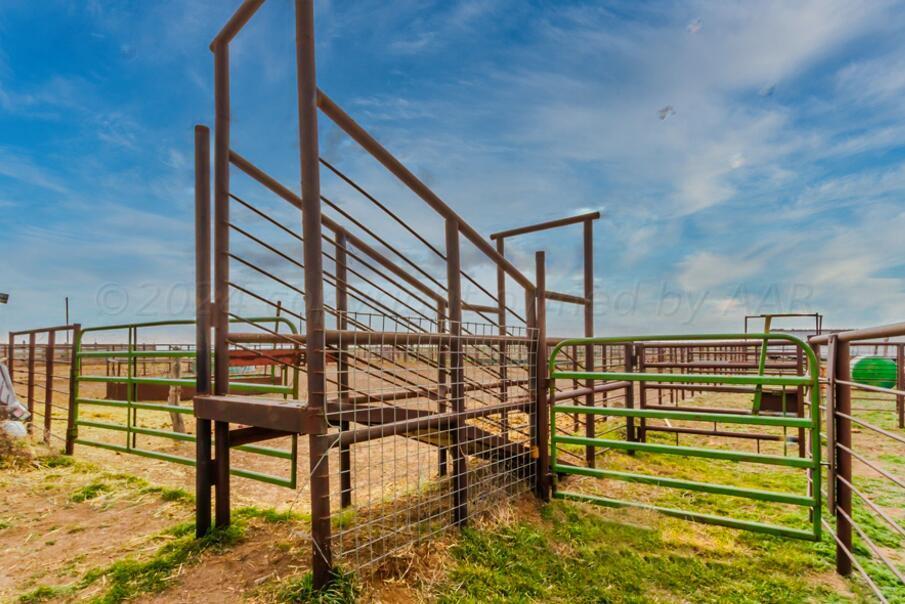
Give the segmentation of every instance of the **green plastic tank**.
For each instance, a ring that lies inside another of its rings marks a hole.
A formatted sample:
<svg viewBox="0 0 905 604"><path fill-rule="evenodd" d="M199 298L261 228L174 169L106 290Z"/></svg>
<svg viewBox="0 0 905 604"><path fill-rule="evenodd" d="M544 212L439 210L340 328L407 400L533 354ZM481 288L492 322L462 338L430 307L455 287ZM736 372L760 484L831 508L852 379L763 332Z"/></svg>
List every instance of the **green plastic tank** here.
<svg viewBox="0 0 905 604"><path fill-rule="evenodd" d="M852 369L852 376L854 381L861 384L886 388L892 388L896 386L897 378L897 365L895 361L887 357L875 356L866 356L856 359Z"/></svg>

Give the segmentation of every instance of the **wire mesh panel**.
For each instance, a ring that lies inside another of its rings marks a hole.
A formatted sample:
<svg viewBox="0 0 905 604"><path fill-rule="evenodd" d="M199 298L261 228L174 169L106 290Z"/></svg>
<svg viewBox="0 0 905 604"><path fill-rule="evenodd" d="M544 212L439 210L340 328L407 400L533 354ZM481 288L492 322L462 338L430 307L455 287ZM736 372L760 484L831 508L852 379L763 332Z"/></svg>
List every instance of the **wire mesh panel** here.
<svg viewBox="0 0 905 604"><path fill-rule="evenodd" d="M327 354L336 361L328 381L326 415L332 428L332 444L327 457L331 473L331 501L334 557L342 564L354 569L376 564L403 547L464 522L507 499L532 487L535 475L535 453L532 449L535 413L535 389L528 370L533 362L529 333L523 328L508 328L511 335L500 337L497 325L462 323L460 337L445 333L448 322L414 322L425 331L410 331L408 321L350 312L349 322L370 327L370 331L341 331Z"/></svg>

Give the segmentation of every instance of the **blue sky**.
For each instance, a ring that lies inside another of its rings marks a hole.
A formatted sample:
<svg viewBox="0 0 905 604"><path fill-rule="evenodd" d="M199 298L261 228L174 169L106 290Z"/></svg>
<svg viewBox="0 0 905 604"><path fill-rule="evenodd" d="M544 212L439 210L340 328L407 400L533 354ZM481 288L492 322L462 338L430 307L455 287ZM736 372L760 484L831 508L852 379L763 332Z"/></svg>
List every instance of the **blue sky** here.
<svg viewBox="0 0 905 604"><path fill-rule="evenodd" d="M746 312L822 311L829 326L850 327L900 320L905 303L905 263L898 252L905 228L905 122L901 111L905 82L905 4L888 2L549 2L514 0L343 2L317 3L319 84L483 233L596 208L606 215L598 227L598 327L609 333L735 330ZM212 58L206 46L238 2L192 0L81 2L6 0L0 6L0 289L11 292L10 305L0 308L0 331L62 322L63 296L71 296L74 317L87 325L188 316L192 305L192 126L212 121ZM293 32L289 0L270 0L234 44L234 147L298 189ZM580 292L577 230L524 238L511 250L527 274L533 249L548 249L552 285L561 291ZM350 156L347 144L326 124L322 132L322 155L352 168L360 181L393 206L398 188ZM552 326L571 331L579 318L554 305ZM489 284L493 276L479 265L474 271Z"/></svg>

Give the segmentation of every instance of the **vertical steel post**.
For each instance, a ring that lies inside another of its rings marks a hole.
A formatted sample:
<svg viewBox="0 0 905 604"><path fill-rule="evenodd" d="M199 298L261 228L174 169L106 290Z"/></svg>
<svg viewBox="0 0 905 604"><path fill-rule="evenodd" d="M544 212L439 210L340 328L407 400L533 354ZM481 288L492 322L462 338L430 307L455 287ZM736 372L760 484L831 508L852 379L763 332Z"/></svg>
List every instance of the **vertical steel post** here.
<svg viewBox="0 0 905 604"><path fill-rule="evenodd" d="M79 368L78 365L80 361L77 355L77 351L80 345L81 339L81 327L79 323L72 325L72 345L70 349L69 372L69 389L65 454L71 456L74 452L74 442L77 436L77 428L76 424L77 414L77 408L78 386L77 381Z"/></svg>
<svg viewBox="0 0 905 604"><path fill-rule="evenodd" d="M626 344L623 349L624 351L624 368L626 373L633 373L635 365L634 348L632 344ZM626 417L626 432L627 440L631 442L638 442L635 426L635 421L633 417ZM634 382L630 382L626 388L625 397L625 407L631 409L635 407L634 388ZM630 454L634 454L634 451L629 451Z"/></svg>
<svg viewBox="0 0 905 604"><path fill-rule="evenodd" d="M900 343L896 345L897 367L897 390L905 390L905 344ZM898 426L900 429L905 428L905 396L900 394L896 396L896 403L898 418Z"/></svg>
<svg viewBox="0 0 905 604"><path fill-rule="evenodd" d="M535 383L535 396L537 403L537 409L535 419L537 426L536 430L538 451L536 475L537 496L547 502L550 497L550 412L547 402L547 389L546 313L545 256L544 251L536 251L535 307L537 330L537 367Z"/></svg>
<svg viewBox="0 0 905 604"><path fill-rule="evenodd" d="M461 336L462 309L460 248L458 224L453 219L447 219L445 228L447 267L448 312L450 340L450 391L453 412L460 413L465 410L464 389L464 354ZM467 495L468 481L465 454L461 447L464 425L461 417L457 417L453 424L451 449L453 460L453 486L454 524L463 526L467 519Z"/></svg>
<svg viewBox="0 0 905 604"><path fill-rule="evenodd" d="M805 417L805 390L803 386L798 386L796 390L796 396L797 400L796 413L798 417ZM803 458L807 457L807 447L806 430L803 428L798 428L798 441L799 457ZM804 355L803 351L800 347L796 347L796 371L797 375L803 375L804 371ZM814 369L819 373L819 367Z"/></svg>
<svg viewBox="0 0 905 604"><path fill-rule="evenodd" d="M51 431L52 410L53 406L54 374L55 330L49 330L45 359L45 389L44 412L44 430L43 439L46 445L50 445Z"/></svg>
<svg viewBox="0 0 905 604"><path fill-rule="evenodd" d="M449 390L449 375L447 370L448 364L449 346L441 341L438 346L437 373L438 395L438 412L442 413L448 410ZM448 331L446 324L446 303L440 299L437 304L437 333L444 333ZM438 447L438 474L444 477L448 472L449 449L445 447Z"/></svg>
<svg viewBox="0 0 905 604"><path fill-rule="evenodd" d="M215 332L214 392L218 395L227 395L229 387L229 354L227 341L229 325L229 180L230 122L229 48L227 42L217 41L214 46L215 68L215 125L214 188L214 293L215 303L213 321ZM226 526L230 524L229 426L228 422L215 422L215 463L216 499L215 510L217 526Z"/></svg>
<svg viewBox="0 0 905 604"><path fill-rule="evenodd" d="M325 328L319 159L314 13L314 0L295 0L297 77L302 205L302 227L304 266L305 311L307 328L306 339L306 357L308 406L325 412L326 394L325 361ZM312 556L313 582L316 589L328 584L332 575L330 508L329 446L326 421L319 431L309 436L309 451L311 502Z"/></svg>
<svg viewBox="0 0 905 604"><path fill-rule="evenodd" d="M211 391L211 250L210 233L211 227L210 204L210 135L208 127L196 125L194 132L195 156L195 254L196 306L196 394L205 394ZM213 476L212 457L212 426L210 420L196 419L196 536L200 538L210 531Z"/></svg>
<svg viewBox="0 0 905 604"><path fill-rule="evenodd" d="M644 342L640 342L635 345L635 360L639 373L646 373L646 350ZM638 385L638 402L641 409L646 408L647 396L647 390L646 383L642 381ZM639 418L638 423L638 437L641 442L646 442L646 418Z"/></svg>
<svg viewBox="0 0 905 604"><path fill-rule="evenodd" d="M852 527L849 520L852 516L852 493L850 485L852 480L851 431L851 420L846 417L851 415L851 387L840 381L851 381L850 362L850 343L837 340L836 347L835 369L837 382L835 399L836 413L834 412L836 441L836 530L839 541L836 551L836 568L840 575L847 576L851 574L852 562L847 553L852 551Z"/></svg>
<svg viewBox="0 0 905 604"><path fill-rule="evenodd" d="M497 265L497 308L498 332L500 336L507 336L506 317L506 274L503 268ZM501 384L500 389L500 403L508 403L508 378L507 355L507 344L500 342L500 362L499 375ZM509 439L509 428L508 411L501 411L501 434L504 438ZM502 257L505 253L504 238L500 236L497 240L497 251Z"/></svg>
<svg viewBox="0 0 905 604"><path fill-rule="evenodd" d="M583 222L584 287L584 333L585 337L594 337L594 316L593 312L594 286L593 229L593 220L589 219ZM593 345L587 344L585 348L585 371L594 372L594 354ZM586 423L585 428L586 437L595 439L595 416L589 413L585 419ZM596 457L594 447L586 447L586 463L588 467L595 467ZM585 406L594 407L595 395L590 391L585 398ZM586 380L584 384L588 389L593 388L594 380Z"/></svg>
<svg viewBox="0 0 905 604"><path fill-rule="evenodd" d="M34 331L29 334L28 348L27 369L27 408L30 416L27 425L27 430L29 434L33 433L34 423L34 404L35 372L36 336Z"/></svg>
<svg viewBox="0 0 905 604"><path fill-rule="evenodd" d="M343 332L348 329L347 250L347 238L345 230L338 230L335 235L335 267L337 329ZM352 485L351 444L340 444L340 504L343 509L352 505ZM339 390L339 399L342 406L348 399L349 385L349 372L347 354L347 346L341 336L337 352L337 379ZM349 429L349 422L343 421L340 413L340 431L345 431Z"/></svg>

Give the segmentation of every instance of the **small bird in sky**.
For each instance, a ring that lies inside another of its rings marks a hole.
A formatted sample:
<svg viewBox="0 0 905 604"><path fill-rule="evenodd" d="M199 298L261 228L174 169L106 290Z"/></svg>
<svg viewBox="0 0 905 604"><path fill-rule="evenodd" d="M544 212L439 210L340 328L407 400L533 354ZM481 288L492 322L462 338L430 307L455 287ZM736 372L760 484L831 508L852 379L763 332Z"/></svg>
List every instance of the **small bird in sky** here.
<svg viewBox="0 0 905 604"><path fill-rule="evenodd" d="M658 111L658 116L661 121L665 120L669 117L677 113L671 105L666 105Z"/></svg>

